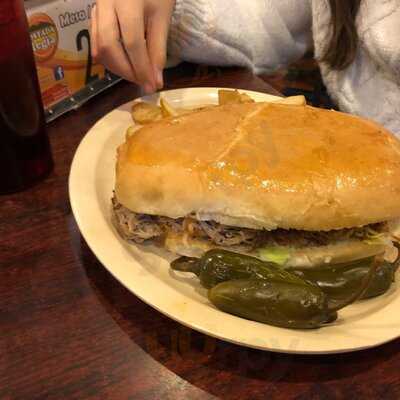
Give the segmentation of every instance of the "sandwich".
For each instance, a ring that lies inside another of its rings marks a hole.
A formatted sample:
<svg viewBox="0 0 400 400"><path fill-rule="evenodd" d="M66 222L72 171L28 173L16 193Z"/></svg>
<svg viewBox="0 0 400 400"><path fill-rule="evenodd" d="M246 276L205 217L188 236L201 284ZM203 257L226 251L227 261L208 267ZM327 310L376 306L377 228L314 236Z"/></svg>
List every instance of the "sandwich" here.
<svg viewBox="0 0 400 400"><path fill-rule="evenodd" d="M267 103L245 103L216 106L158 120L137 130L118 148L114 197L112 201L114 223L123 239L140 244L155 244L177 255L196 257L215 247L250 255L288 267L308 267L344 263L377 255L392 263L398 256L396 241L400 242L400 142L389 132L374 122L344 113L305 106Z"/></svg>

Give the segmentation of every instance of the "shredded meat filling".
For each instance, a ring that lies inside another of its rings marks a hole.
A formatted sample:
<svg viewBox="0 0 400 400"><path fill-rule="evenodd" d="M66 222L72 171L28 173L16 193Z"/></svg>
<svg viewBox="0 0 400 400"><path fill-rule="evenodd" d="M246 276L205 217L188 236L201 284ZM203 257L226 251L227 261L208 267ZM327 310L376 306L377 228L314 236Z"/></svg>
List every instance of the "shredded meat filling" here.
<svg viewBox="0 0 400 400"><path fill-rule="evenodd" d="M204 232L211 241L218 245L225 246L229 246L248 245L254 247L259 237L261 232L253 229L240 228L222 225L214 221L201 221L200 225Z"/></svg>
<svg viewBox="0 0 400 400"><path fill-rule="evenodd" d="M173 219L168 217L134 213L119 203L113 197L113 207L116 224L121 234L125 239L139 243L163 237L169 232L186 232L191 238L207 240L219 246L237 248L245 250L252 250L256 248L270 245L302 247L311 246L323 246L333 242L354 238L362 240L367 237L369 230L373 229L376 233L385 230L385 223L364 226L359 228L345 229L323 232L317 232L277 229L273 231L259 230L229 226L212 221L199 221L191 216L184 218Z"/></svg>
<svg viewBox="0 0 400 400"><path fill-rule="evenodd" d="M138 243L142 243L147 240L156 238L163 234L163 230L158 217L145 214L138 214L130 211L115 200L113 198L113 207L118 229L121 234L125 239L134 241Z"/></svg>

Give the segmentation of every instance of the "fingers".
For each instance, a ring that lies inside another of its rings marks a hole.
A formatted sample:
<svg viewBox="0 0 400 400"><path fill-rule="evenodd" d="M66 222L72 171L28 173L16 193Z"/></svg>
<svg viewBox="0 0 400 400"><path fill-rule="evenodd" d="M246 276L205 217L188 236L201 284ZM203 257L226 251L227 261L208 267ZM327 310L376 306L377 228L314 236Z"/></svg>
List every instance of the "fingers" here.
<svg viewBox="0 0 400 400"><path fill-rule="evenodd" d="M163 80L162 73L165 63L166 56L167 38L172 7L156 7L151 10L147 10L145 15L144 0L136 0L134 4L123 0L97 0L97 6L92 8L91 29L91 36L92 54L95 59L100 61L110 70L128 80L136 82L143 86L146 92L152 92L163 86Z"/></svg>
<svg viewBox="0 0 400 400"><path fill-rule="evenodd" d="M93 48L92 50L96 58L100 60L105 67L125 79L130 81L137 82L137 78L134 73L132 66L121 43L118 23L112 1L107 0L97 1L97 5L92 12L92 31L93 35L92 44Z"/></svg>
<svg viewBox="0 0 400 400"><path fill-rule="evenodd" d="M165 66L166 58L168 33L170 21L170 15L165 15L165 13L158 10L148 19L147 34L147 45L151 62L153 69L157 87L159 89L163 87L163 77L162 72Z"/></svg>
<svg viewBox="0 0 400 400"><path fill-rule="evenodd" d="M143 86L146 92L152 92L156 90L156 86L153 71L148 53L145 35L144 12L144 8L142 0L137 0L133 8L132 3L124 0L116 2L116 10L118 15L121 33L126 53L134 70L137 82Z"/></svg>

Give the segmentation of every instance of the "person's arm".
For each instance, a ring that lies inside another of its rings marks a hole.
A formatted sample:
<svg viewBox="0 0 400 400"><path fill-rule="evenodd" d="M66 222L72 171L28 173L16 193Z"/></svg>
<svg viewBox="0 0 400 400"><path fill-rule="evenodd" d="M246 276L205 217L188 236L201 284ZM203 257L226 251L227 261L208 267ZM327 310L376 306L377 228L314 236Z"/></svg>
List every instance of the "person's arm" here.
<svg viewBox="0 0 400 400"><path fill-rule="evenodd" d="M173 56L186 61L225 66L244 66L250 68L257 73L273 71L301 57L311 46L312 41L311 20L311 9L309 0L231 0L227 1L219 0L176 0L170 31L169 46L169 53Z"/></svg>
<svg viewBox="0 0 400 400"><path fill-rule="evenodd" d="M390 77L398 83L400 82L400 1L389 1L382 6L377 2L370 1L362 4L358 21L359 26L361 46L367 51L371 58L379 67L383 71Z"/></svg>
<svg viewBox="0 0 400 400"><path fill-rule="evenodd" d="M93 57L101 62L110 70L124 78L140 84L146 91L150 92L162 87L162 70L165 64L167 37L172 15L172 22L170 38L170 54L183 60L209 64L246 66L257 72L265 72L274 70L302 56L311 45L311 14L309 0L132 0L97 0L97 5L93 8L91 21L91 36Z"/></svg>

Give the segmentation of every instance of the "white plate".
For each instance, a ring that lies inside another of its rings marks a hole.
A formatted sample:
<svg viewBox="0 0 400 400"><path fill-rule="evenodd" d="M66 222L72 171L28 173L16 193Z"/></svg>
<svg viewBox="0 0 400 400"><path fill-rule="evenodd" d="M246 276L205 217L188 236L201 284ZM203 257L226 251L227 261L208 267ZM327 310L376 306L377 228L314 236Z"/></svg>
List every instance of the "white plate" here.
<svg viewBox="0 0 400 400"><path fill-rule="evenodd" d="M130 113L130 104L126 104L105 116L89 131L82 141L73 160L69 183L70 198L73 212L83 236L94 253L111 274L138 297L159 311L177 321L196 330L218 338L238 344L260 349L287 353L320 354L348 352L373 347L397 338L400 334L400 297L394 286L388 293L376 299L360 302L341 311L336 323L318 330L305 331L282 329L243 319L224 313L214 308L207 300L195 277L182 274L175 274L169 270L169 262L173 257L165 252L151 247L130 245L121 240L110 221L110 203L114 182L115 151L118 145L123 142L126 129L132 123ZM217 103L217 88L194 88L168 91L162 94L177 107L189 107L211 103ZM246 92L258 101L277 99L273 96L252 92ZM157 101L157 96L143 98L147 101Z"/></svg>

